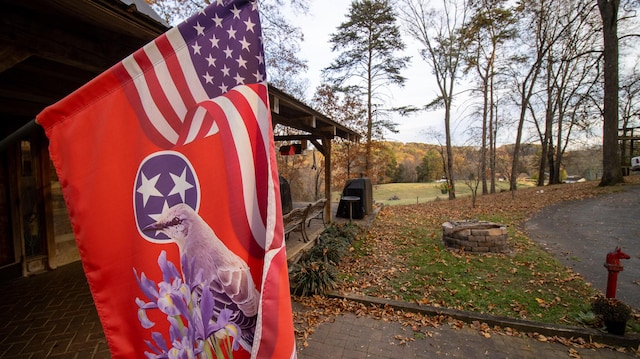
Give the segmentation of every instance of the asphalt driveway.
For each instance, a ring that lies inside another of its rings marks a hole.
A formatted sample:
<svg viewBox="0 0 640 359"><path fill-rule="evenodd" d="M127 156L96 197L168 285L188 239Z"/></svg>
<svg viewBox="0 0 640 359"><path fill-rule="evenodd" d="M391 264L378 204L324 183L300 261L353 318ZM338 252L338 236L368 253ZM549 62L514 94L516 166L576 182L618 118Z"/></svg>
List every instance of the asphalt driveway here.
<svg viewBox="0 0 640 359"><path fill-rule="evenodd" d="M621 192L589 199L568 202L548 207L538 213L525 223L525 230L530 238L539 243L558 258L563 264L581 275L596 288L604 293L606 291L608 272L604 266L606 254L619 246L626 253L630 255L630 259L620 261L625 269L619 273L616 297L636 308L640 309L640 185L626 185Z"/></svg>

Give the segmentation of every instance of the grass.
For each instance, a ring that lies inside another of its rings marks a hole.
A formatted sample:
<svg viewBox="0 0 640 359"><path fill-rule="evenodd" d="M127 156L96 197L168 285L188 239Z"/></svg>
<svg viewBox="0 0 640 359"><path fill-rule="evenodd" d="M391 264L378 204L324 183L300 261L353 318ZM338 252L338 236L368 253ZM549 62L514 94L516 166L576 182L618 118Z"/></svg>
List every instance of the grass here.
<svg viewBox="0 0 640 359"><path fill-rule="evenodd" d="M407 246L400 248L398 254L407 259L407 265L415 270L404 272L391 282L392 292L398 293L404 300L421 302L464 310L487 312L498 315L540 319L549 322L567 321L566 314L584 311L587 304L583 299L591 297L594 293L581 279L563 268L536 246L527 247L525 239L516 237L522 253L512 258L501 255L469 255L447 250L427 240L417 241L413 247Z"/></svg>
<svg viewBox="0 0 640 359"><path fill-rule="evenodd" d="M385 206L366 235L354 243L350 257L342 263L340 270L344 283L344 290L361 294L457 309L560 324L579 324L578 317L589 311L591 298L597 293L582 277L565 267L555 258L528 238L522 230L524 221L538 210L558 202L604 194L621 190L621 187L600 188L595 182L578 184L547 186L542 193L535 188L527 188L516 191L515 196L508 192L478 197L477 208L471 208L471 198L460 198L454 201L438 201L414 205ZM485 220L507 224L511 253L478 255L446 249L441 241L442 222L464 219ZM402 193L409 193L420 186L406 185ZM389 185L374 187L374 198L376 192ZM394 191L401 193L400 185L396 185Z"/></svg>
<svg viewBox="0 0 640 359"><path fill-rule="evenodd" d="M416 204L448 199L448 194L442 194L440 190L440 183L432 182L428 183L394 183L375 185L373 187L373 198L376 203L387 205L407 205ZM471 189L462 181L456 181L456 195L459 197L471 196ZM496 182L497 191L504 191L509 189L509 184L506 182ZM338 201L340 197L340 192L334 192L331 197ZM532 184L524 183L518 183L519 188L530 187ZM481 185L477 190L481 193Z"/></svg>

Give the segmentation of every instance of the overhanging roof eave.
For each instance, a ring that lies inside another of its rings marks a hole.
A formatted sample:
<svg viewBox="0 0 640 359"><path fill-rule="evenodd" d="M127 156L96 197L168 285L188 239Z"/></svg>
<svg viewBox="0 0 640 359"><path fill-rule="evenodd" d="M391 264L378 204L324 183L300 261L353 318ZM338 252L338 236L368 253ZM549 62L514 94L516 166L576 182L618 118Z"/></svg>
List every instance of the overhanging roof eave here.
<svg viewBox="0 0 640 359"><path fill-rule="evenodd" d="M274 125L275 123L309 133L313 138L331 138L338 137L350 141L358 141L360 137L358 133L345 126L340 124L281 90L269 84L269 97Z"/></svg>

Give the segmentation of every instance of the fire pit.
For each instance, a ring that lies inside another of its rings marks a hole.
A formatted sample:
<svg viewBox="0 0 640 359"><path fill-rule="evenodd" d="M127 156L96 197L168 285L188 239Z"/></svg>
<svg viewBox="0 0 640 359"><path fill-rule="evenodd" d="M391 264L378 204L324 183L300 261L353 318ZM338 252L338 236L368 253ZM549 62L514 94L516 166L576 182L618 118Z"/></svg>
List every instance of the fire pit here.
<svg viewBox="0 0 640 359"><path fill-rule="evenodd" d="M451 221L443 224L443 243L448 247L475 253L504 253L508 251L507 244L507 231L506 226L501 224L483 221Z"/></svg>

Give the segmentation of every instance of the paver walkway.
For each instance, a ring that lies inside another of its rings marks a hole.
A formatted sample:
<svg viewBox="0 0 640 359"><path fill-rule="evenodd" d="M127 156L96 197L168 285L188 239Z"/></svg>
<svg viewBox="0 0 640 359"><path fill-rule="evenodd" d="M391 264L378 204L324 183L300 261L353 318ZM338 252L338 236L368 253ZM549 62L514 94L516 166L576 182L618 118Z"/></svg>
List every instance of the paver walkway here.
<svg viewBox="0 0 640 359"><path fill-rule="evenodd" d="M390 359L415 358L447 358L484 359L488 358L501 359L548 359L571 358L594 359L634 358L634 354L618 352L610 349L585 349L568 347L559 343L543 342L529 338L514 337L492 333L490 338L485 338L476 330L469 328L454 329L445 324L437 328L430 328L427 333L415 336L412 330L396 322L387 322L367 317L357 317L353 314L337 315L331 322L320 324L308 341L309 347L299 349L298 359L316 359L335 358L352 359L367 358ZM399 338L415 338L405 344L400 344Z"/></svg>
<svg viewBox="0 0 640 359"><path fill-rule="evenodd" d="M22 359L61 358L70 359L93 358L97 359L110 358L109 350L102 329L80 262L76 262L47 273L27 278L21 278L0 284L0 292L2 296L0 300L0 357Z"/></svg>

